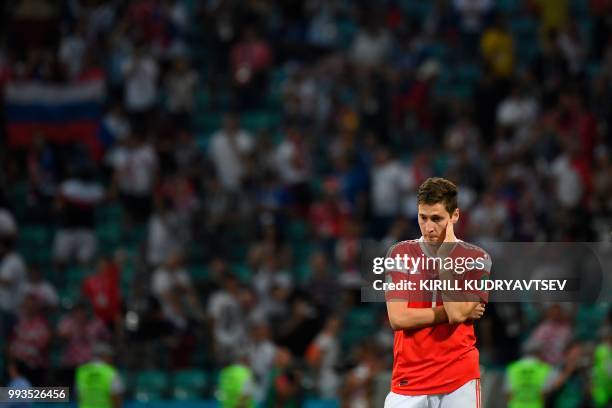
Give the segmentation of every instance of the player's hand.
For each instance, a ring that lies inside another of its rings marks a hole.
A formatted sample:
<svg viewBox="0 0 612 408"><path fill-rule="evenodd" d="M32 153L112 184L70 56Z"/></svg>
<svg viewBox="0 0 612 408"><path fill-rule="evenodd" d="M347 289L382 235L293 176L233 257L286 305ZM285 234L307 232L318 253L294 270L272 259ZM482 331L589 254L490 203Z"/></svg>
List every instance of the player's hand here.
<svg viewBox="0 0 612 408"><path fill-rule="evenodd" d="M485 306L484 304L480 304L476 306L470 314L469 317L469 319L474 320L480 319L484 314L485 310Z"/></svg>
<svg viewBox="0 0 612 408"><path fill-rule="evenodd" d="M451 251L454 245L449 244L457 241L454 231L454 225L450 219L448 220L445 230L445 236L443 244L439 247L437 252L437 256L443 259L447 258Z"/></svg>
<svg viewBox="0 0 612 408"><path fill-rule="evenodd" d="M453 222L449 219L446 226L445 231L445 237L444 242L456 242L457 240L454 231L454 226Z"/></svg>

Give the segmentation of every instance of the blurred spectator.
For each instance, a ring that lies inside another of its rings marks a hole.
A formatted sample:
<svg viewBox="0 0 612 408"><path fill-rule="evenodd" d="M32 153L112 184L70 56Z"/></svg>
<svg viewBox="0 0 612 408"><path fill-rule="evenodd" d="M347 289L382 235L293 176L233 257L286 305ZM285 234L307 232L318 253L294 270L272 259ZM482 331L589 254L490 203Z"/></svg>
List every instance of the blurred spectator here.
<svg viewBox="0 0 612 408"><path fill-rule="evenodd" d="M157 267L170 257L172 253L177 251L187 243L188 233L187 226L183 217L181 217L179 212L173 208L168 198L164 198L156 201L156 210L152 215L149 221L147 248L147 261L152 267Z"/></svg>
<svg viewBox="0 0 612 408"><path fill-rule="evenodd" d="M356 357L357 365L349 371L345 379L342 390L341 407L367 408L373 406L374 378L382 368L382 362L378 354L377 347L373 344L364 344L358 346L356 352Z"/></svg>
<svg viewBox="0 0 612 408"><path fill-rule="evenodd" d="M195 107L195 94L198 78L196 71L191 68L185 57L177 57L173 63L172 70L166 74L165 81L165 89L167 96L167 108L172 117L172 122L180 127L189 127L193 111Z"/></svg>
<svg viewBox="0 0 612 408"><path fill-rule="evenodd" d="M540 28L544 36L555 30L562 28L567 22L569 18L569 0L530 0L539 13L540 21Z"/></svg>
<svg viewBox="0 0 612 408"><path fill-rule="evenodd" d="M311 176L309 158L310 156L307 141L300 130L290 125L286 131L285 137L282 143L279 144L276 150L276 156L277 170L281 180L287 187L292 200L297 206L299 214L307 214L311 199L308 182Z"/></svg>
<svg viewBox="0 0 612 408"><path fill-rule="evenodd" d="M277 346L271 340L270 327L263 321L253 323L251 327L251 340L248 348L249 364L252 368L255 386L254 398L257 403L262 402L265 398L265 393L269 385L269 373L273 366L275 356L277 352Z"/></svg>
<svg viewBox="0 0 612 408"><path fill-rule="evenodd" d="M185 317L199 319L203 319L203 313L202 308L193 287L191 279L183 264L183 255L175 249L165 261L163 265L156 269L152 276L151 287L152 293L157 297L160 302L166 318L175 323L179 327L185 327L187 322L183 321Z"/></svg>
<svg viewBox="0 0 612 408"><path fill-rule="evenodd" d="M372 169L371 177L372 181L371 198L372 211L374 219L375 230L373 232L374 237L378 239L382 238L388 229L394 217L399 214L401 196L408 186L404 184L408 178L405 170L397 159L393 157L390 151L387 148L381 147L376 152L376 161Z"/></svg>
<svg viewBox="0 0 612 408"><path fill-rule="evenodd" d="M18 321L9 338L9 356L24 363L26 367L26 377L31 381L32 385L39 387L45 385L45 377L48 367L48 354L52 332L50 327L45 317L41 313L40 306L35 296L30 294L24 297L19 309Z"/></svg>
<svg viewBox="0 0 612 408"><path fill-rule="evenodd" d="M4 208L0 208L0 241L8 240L10 242L14 242L17 236L18 230L17 223L12 213L8 209Z"/></svg>
<svg viewBox="0 0 612 408"><path fill-rule="evenodd" d="M312 370L314 370L315 386L318 396L324 399L329 399L334 398L337 394L337 390L340 384L340 377L336 371L336 366L340 360L340 355L339 332L341 328L340 320L337 317L333 316L328 318L323 329L312 342L306 352L306 360Z"/></svg>
<svg viewBox="0 0 612 408"><path fill-rule="evenodd" d="M506 28L506 24L502 17L497 17L494 25L485 30L480 40L480 46L482 55L489 69L491 69L495 77L500 78L507 78L511 76L513 72L515 63L514 58L514 42L511 35Z"/></svg>
<svg viewBox="0 0 612 408"><path fill-rule="evenodd" d="M91 305L94 313L100 320L104 322L111 331L117 330L121 319L122 303L122 299L119 285L121 272L121 256L117 255L115 260L103 255L98 262L96 272L83 281L81 290L83 297L87 299Z"/></svg>
<svg viewBox="0 0 612 408"><path fill-rule="evenodd" d="M333 310L338 300L337 295L340 289L338 283L337 277L332 269L326 254L322 252L315 252L310 256L309 263L310 271L309 278L305 285L305 289L316 303L318 307L325 308Z"/></svg>
<svg viewBox="0 0 612 408"><path fill-rule="evenodd" d="M109 153L108 159L114 171L111 191L119 194L119 198L127 213L129 222L143 222L148 220L152 207L154 187L157 180L158 164L158 157L151 144L146 141L142 134L133 133L127 140L125 145L118 147Z"/></svg>
<svg viewBox="0 0 612 408"><path fill-rule="evenodd" d="M556 365L560 363L563 357L563 353L566 347L570 342L572 334L572 327L567 313L560 304L552 304L546 311L544 318L541 322L534 330L526 341L524 347L528 349L545 345L547 346L542 350L542 359L549 364Z"/></svg>
<svg viewBox="0 0 612 408"><path fill-rule="evenodd" d="M275 358L274 366L269 374L270 379L269 382L270 386L266 394L266 399L263 406L266 408L272 408L281 406L291 408L300 406L301 399L300 390L301 373L296 368L294 363L292 354L286 348L281 348L277 350Z"/></svg>
<svg viewBox="0 0 612 408"><path fill-rule="evenodd" d="M32 386L30 382L25 375L28 370L27 366L22 362L18 360L12 359L8 362L7 366L10 380L7 386L8 389L21 390L26 390L31 388ZM25 402L18 402L13 404L5 402L3 406L10 408L22 408L30 406Z"/></svg>
<svg viewBox="0 0 612 408"><path fill-rule="evenodd" d="M76 368L92 359L92 348L96 343L110 340L111 334L102 321L96 316L92 314L89 304L83 301L76 304L69 313L60 320L57 327L57 334L64 344L62 359L63 379L62 383L67 384L73 379Z"/></svg>
<svg viewBox="0 0 612 408"><path fill-rule="evenodd" d="M612 400L612 375L609 369L612 365L612 328L609 323L602 327L602 341L596 347L594 351L593 365L591 369L591 392L594 405L596 408L607 406Z"/></svg>
<svg viewBox="0 0 612 408"><path fill-rule="evenodd" d="M590 363L589 358L586 354L585 345L577 341L573 341L565 348L563 362L557 367L555 380L552 384L548 398L549 403L555 406L562 404L567 404L575 406L586 405L590 399L589 382L589 367Z"/></svg>
<svg viewBox="0 0 612 408"><path fill-rule="evenodd" d="M279 257L271 249L263 253L263 254L260 266L253 277L251 284L263 302L267 301L270 297L273 288L280 288L286 291L290 291L293 285L291 276L285 271L280 263Z"/></svg>
<svg viewBox="0 0 612 408"><path fill-rule="evenodd" d="M60 60L64 65L69 79L73 80L77 78L81 72L87 47L85 35L87 21L83 19L77 22L76 22L70 33L63 37L60 44L59 55Z"/></svg>
<svg viewBox="0 0 612 408"><path fill-rule="evenodd" d="M392 44L392 38L389 32L380 24L376 22L376 18L367 18L364 26L357 34L352 45L351 53L351 57L356 66L362 68L374 68L384 63L391 50Z"/></svg>
<svg viewBox="0 0 612 408"><path fill-rule="evenodd" d="M21 256L14 248L14 242L10 240L2 240L0 243L0 311L4 314L14 315L17 311L19 296L25 286L27 278L26 266Z"/></svg>
<svg viewBox="0 0 612 408"><path fill-rule="evenodd" d="M459 27L461 31L464 51L468 57L475 55L477 41L482 31L488 14L494 6L492 0L453 0L452 4L456 12L459 16Z"/></svg>
<svg viewBox="0 0 612 408"><path fill-rule="evenodd" d="M95 233L95 209L103 200L105 192L102 186L96 179L92 167L79 170L75 170L74 174L60 184L56 197L56 207L60 223L55 236L53 246L53 253L54 261L61 267L68 265L74 257L82 265L90 264L97 249L97 239Z"/></svg>
<svg viewBox="0 0 612 408"><path fill-rule="evenodd" d="M485 192L481 202L474 207L470 212L468 231L469 236L476 242L480 243L493 242L501 240L508 236L509 231L507 226L509 221L509 216L508 211L504 204L497 199L492 192Z"/></svg>
<svg viewBox="0 0 612 408"><path fill-rule="evenodd" d="M215 167L216 174L220 181L223 188L230 191L236 191L240 189L242 181L245 176L243 162L246 155L250 154L254 147L253 141L249 133L239 127L239 118L232 114L229 114L224 117L223 128L214 133L211 137L209 151L210 157Z"/></svg>
<svg viewBox="0 0 612 408"><path fill-rule="evenodd" d="M32 293L37 299L41 307L45 313L49 313L54 312L59 303L59 299L58 294L54 286L49 281L45 279L39 267L37 266L30 266L28 270L28 278L22 289L23 294L21 296L22 298Z"/></svg>
<svg viewBox="0 0 612 408"><path fill-rule="evenodd" d="M145 45L139 45L134 48L132 53L123 63L121 67L122 74L125 82L124 104L130 117L131 123L136 130L141 132L150 128L148 122L155 108L157 99L157 83L159 72L159 68L157 62L148 52Z"/></svg>
<svg viewBox="0 0 612 408"><path fill-rule="evenodd" d="M587 55L587 51L585 43L580 34L580 29L575 22L571 22L561 30L558 36L559 47L564 55L566 62L571 74L575 75L579 74L583 71L585 62Z"/></svg>
<svg viewBox="0 0 612 408"><path fill-rule="evenodd" d="M129 136L131 132L131 128L129 120L121 103L117 102L111 106L111 107L104 117L101 124L100 136L103 142L104 146L108 149L112 148L117 142L124 142Z"/></svg>
<svg viewBox="0 0 612 408"><path fill-rule="evenodd" d="M230 360L234 359L242 345L245 332L245 323L240 317L243 315L238 298L239 292L239 283L235 275L227 274L222 277L222 287L210 296L207 307L207 312L212 330L214 345L214 354L217 360L221 364L225 364Z"/></svg>
<svg viewBox="0 0 612 408"><path fill-rule="evenodd" d="M315 337L323 325L322 313L318 306L313 303L306 293L297 292L292 295L288 303L290 314L278 328L277 339L278 344L285 347L290 350L293 355L302 357L310 343Z"/></svg>
<svg viewBox="0 0 612 408"><path fill-rule="evenodd" d="M232 77L237 107L254 109L262 99L268 79L268 75L267 71L272 61L272 49L266 40L261 38L254 26L245 26L242 39L233 46L230 52L230 61L232 72Z"/></svg>

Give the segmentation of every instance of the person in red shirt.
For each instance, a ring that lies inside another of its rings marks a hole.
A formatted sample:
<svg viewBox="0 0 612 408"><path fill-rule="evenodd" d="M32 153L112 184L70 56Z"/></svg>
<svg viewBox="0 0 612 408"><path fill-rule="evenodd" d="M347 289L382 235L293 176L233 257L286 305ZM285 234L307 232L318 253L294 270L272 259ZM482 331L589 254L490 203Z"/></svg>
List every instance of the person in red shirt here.
<svg viewBox="0 0 612 408"><path fill-rule="evenodd" d="M454 234L454 224L459 220L459 210L457 206L457 188L454 183L442 178L429 178L420 187L418 193L418 221L422 235L420 239L398 242L389 251L386 258L407 257L410 263L387 270L386 281L396 283L403 281L413 282L414 287L404 291L394 290L386 292L388 317L394 332L394 359L390 392L385 401L385 408L453 407L472 408L480 407L480 385L479 354L476 348L473 321L480 318L484 312L488 294L472 290L459 291L441 290L419 285L420 281L447 281L455 286L461 284L462 280L477 280L489 277L491 263L489 255L480 248L457 239ZM458 259L475 259L460 269ZM455 260L454 267L434 261Z"/></svg>
<svg viewBox="0 0 612 408"><path fill-rule="evenodd" d="M111 332L114 332L120 328L121 311L122 303L120 288L120 278L121 272L120 267L121 259L121 255L117 255L117 259L113 259L106 257L102 257L99 263L96 273L86 278L83 282L81 292L84 298L88 299L93 309L94 314L102 321Z"/></svg>

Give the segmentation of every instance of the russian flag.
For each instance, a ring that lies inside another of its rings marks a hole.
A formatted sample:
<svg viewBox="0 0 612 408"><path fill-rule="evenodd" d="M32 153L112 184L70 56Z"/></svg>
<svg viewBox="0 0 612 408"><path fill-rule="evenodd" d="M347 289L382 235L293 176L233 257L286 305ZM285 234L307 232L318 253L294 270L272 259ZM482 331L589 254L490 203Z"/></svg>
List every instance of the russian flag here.
<svg viewBox="0 0 612 408"><path fill-rule="evenodd" d="M95 78L84 81L67 84L51 84L37 81L15 82L8 82L5 87L5 100L8 140L9 146L18 148L28 146L36 134L41 134L49 141L60 144L81 142L88 146L94 159L99 159L102 154L102 146L97 137L101 121L103 104L105 97L105 83L103 78Z"/></svg>

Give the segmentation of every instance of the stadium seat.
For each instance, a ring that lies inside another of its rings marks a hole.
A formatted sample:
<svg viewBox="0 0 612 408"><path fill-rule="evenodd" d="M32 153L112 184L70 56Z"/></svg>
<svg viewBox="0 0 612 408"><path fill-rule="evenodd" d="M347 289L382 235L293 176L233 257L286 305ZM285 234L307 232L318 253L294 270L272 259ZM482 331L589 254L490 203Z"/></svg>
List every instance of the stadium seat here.
<svg viewBox="0 0 612 408"><path fill-rule="evenodd" d="M597 341L599 334L598 329L606 317L609 307L609 303L598 303L596 304L580 304L575 319L575 337L583 341Z"/></svg>
<svg viewBox="0 0 612 408"><path fill-rule="evenodd" d="M336 408L340 407L339 402L335 400L307 400L304 404L304 408Z"/></svg>
<svg viewBox="0 0 612 408"><path fill-rule="evenodd" d="M191 278L197 281L198 280L204 280L208 278L209 274L208 268L204 265L199 264L195 264L195 265L190 266L189 271Z"/></svg>
<svg viewBox="0 0 612 408"><path fill-rule="evenodd" d="M121 237L121 226L120 221L116 222L110 220L105 222L99 223L96 226L96 235L103 245L111 246L115 246L119 241Z"/></svg>
<svg viewBox="0 0 612 408"><path fill-rule="evenodd" d="M202 397L207 384L206 373L203 371L195 369L191 370L186 370L174 373L172 395L178 400L194 400Z"/></svg>
<svg viewBox="0 0 612 408"><path fill-rule="evenodd" d="M242 115L241 121L244 128L254 133L262 129L269 129L277 127L280 124L281 118L279 114L275 112L271 111L250 111L252 112L247 112Z"/></svg>
<svg viewBox="0 0 612 408"><path fill-rule="evenodd" d="M136 375L135 381L134 398L139 401L146 402L159 400L163 399L168 388L169 384L169 379L167 374L163 371L149 370L138 372Z"/></svg>
<svg viewBox="0 0 612 408"><path fill-rule="evenodd" d="M50 243L50 236L49 232L46 227L42 226L36 226L33 225L29 226L25 226L20 229L18 238L19 246L29 248L36 248L48 246Z"/></svg>
<svg viewBox="0 0 612 408"><path fill-rule="evenodd" d="M222 119L222 114L215 112L208 112L197 115L195 118L195 124L198 131L204 132L210 135L221 127Z"/></svg>

